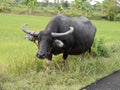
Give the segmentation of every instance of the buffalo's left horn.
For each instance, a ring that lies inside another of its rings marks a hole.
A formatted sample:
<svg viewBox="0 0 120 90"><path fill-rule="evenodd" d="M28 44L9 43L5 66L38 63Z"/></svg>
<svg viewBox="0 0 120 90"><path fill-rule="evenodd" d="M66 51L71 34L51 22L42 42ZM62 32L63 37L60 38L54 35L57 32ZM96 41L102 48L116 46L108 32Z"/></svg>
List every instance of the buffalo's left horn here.
<svg viewBox="0 0 120 90"><path fill-rule="evenodd" d="M52 31L51 35L54 37L65 36L72 33L74 31L74 27L69 27L69 30L67 32L61 33L53 33Z"/></svg>
<svg viewBox="0 0 120 90"><path fill-rule="evenodd" d="M37 32L29 30L26 28L27 24L23 24L21 27L23 31L27 34L29 34L33 36L38 36L39 32Z"/></svg>

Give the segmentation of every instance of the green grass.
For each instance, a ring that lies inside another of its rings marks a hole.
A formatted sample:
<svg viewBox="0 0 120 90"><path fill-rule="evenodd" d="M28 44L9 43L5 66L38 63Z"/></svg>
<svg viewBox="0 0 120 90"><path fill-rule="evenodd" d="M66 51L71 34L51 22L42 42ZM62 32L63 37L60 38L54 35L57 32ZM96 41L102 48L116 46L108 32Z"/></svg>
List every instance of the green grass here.
<svg viewBox="0 0 120 90"><path fill-rule="evenodd" d="M31 48L32 50L32 44L31 47L27 47L28 43L29 45L29 42L26 42L24 39L24 34L21 30L21 25L25 23L28 23L28 28L29 28L33 29L37 31L38 29L38 31L45 28L45 26L49 20L51 18L47 17L42 17L28 16L21 15L21 16L9 14L0 14L0 25L1 23L0 28L0 47L1 53L0 51L1 58L4 60L0 60L0 63L5 61L7 60L3 58L7 58L11 56L15 55L16 52L19 51L17 52L22 52L24 53L26 50L23 52L23 51L26 47L29 49ZM44 20L42 19L44 18ZM41 23L43 24L40 24ZM6 55L7 54L9 55Z"/></svg>
<svg viewBox="0 0 120 90"><path fill-rule="evenodd" d="M119 39L120 31L120 27L119 29L120 22L116 22L102 21L95 20L91 21L96 25L97 28L96 39L103 38L105 43L105 44L109 50L110 54L110 57L104 58L106 57L94 57L87 55L83 61L81 61L80 56L69 56L67 63L63 71L62 68L62 64L60 63L62 55L56 56L54 56L53 60L51 73L47 74L45 71L45 66L44 61L41 61L34 57L37 51L37 47L31 42L25 40L24 38L25 34L21 30L21 25L25 23L28 23L28 28L36 31L43 30L51 18L52 17L38 16L17 15L11 14L0 14L0 90L77 90L82 87L93 82L97 79L101 77L105 76L116 70L120 69L120 37Z"/></svg>

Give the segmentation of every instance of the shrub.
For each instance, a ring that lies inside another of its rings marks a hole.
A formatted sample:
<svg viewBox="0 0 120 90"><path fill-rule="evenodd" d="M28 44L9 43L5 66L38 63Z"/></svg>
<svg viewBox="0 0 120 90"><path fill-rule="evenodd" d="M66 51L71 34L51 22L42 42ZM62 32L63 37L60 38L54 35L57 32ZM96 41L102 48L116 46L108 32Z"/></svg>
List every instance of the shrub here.
<svg viewBox="0 0 120 90"><path fill-rule="evenodd" d="M10 12L11 10L9 6L8 6L6 2L1 2L0 5L0 12Z"/></svg>
<svg viewBox="0 0 120 90"><path fill-rule="evenodd" d="M109 55L109 51L104 42L103 38L98 39L100 40L95 40L92 47L92 54L95 56L99 56L108 57Z"/></svg>
<svg viewBox="0 0 120 90"><path fill-rule="evenodd" d="M97 50L99 55L102 56L108 56L108 50L104 43L103 39L101 39L98 41Z"/></svg>
<svg viewBox="0 0 120 90"><path fill-rule="evenodd" d="M115 18L116 21L119 21L120 19L120 14L118 14Z"/></svg>

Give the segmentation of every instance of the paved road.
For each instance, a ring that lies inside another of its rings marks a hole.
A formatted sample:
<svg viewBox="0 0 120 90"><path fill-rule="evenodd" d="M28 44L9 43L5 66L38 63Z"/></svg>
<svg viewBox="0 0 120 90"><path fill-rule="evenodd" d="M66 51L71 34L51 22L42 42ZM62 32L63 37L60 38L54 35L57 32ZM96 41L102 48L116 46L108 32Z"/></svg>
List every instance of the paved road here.
<svg viewBox="0 0 120 90"><path fill-rule="evenodd" d="M79 90L120 90L120 70L118 71L116 71L110 75L99 80L94 83L91 84Z"/></svg>

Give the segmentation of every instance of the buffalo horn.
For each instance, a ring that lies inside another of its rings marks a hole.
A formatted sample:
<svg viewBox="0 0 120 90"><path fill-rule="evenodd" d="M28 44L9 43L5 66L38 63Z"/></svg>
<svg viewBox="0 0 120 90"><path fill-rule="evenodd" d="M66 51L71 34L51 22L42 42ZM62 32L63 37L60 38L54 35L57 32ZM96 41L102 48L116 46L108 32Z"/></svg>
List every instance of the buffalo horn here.
<svg viewBox="0 0 120 90"><path fill-rule="evenodd" d="M69 27L69 31L62 33L53 33L52 31L51 35L54 37L65 36L73 32L74 31L74 27Z"/></svg>
<svg viewBox="0 0 120 90"><path fill-rule="evenodd" d="M38 36L39 32L37 32L29 30L26 28L27 24L23 24L21 27L23 31L27 34L29 34L33 36Z"/></svg>

